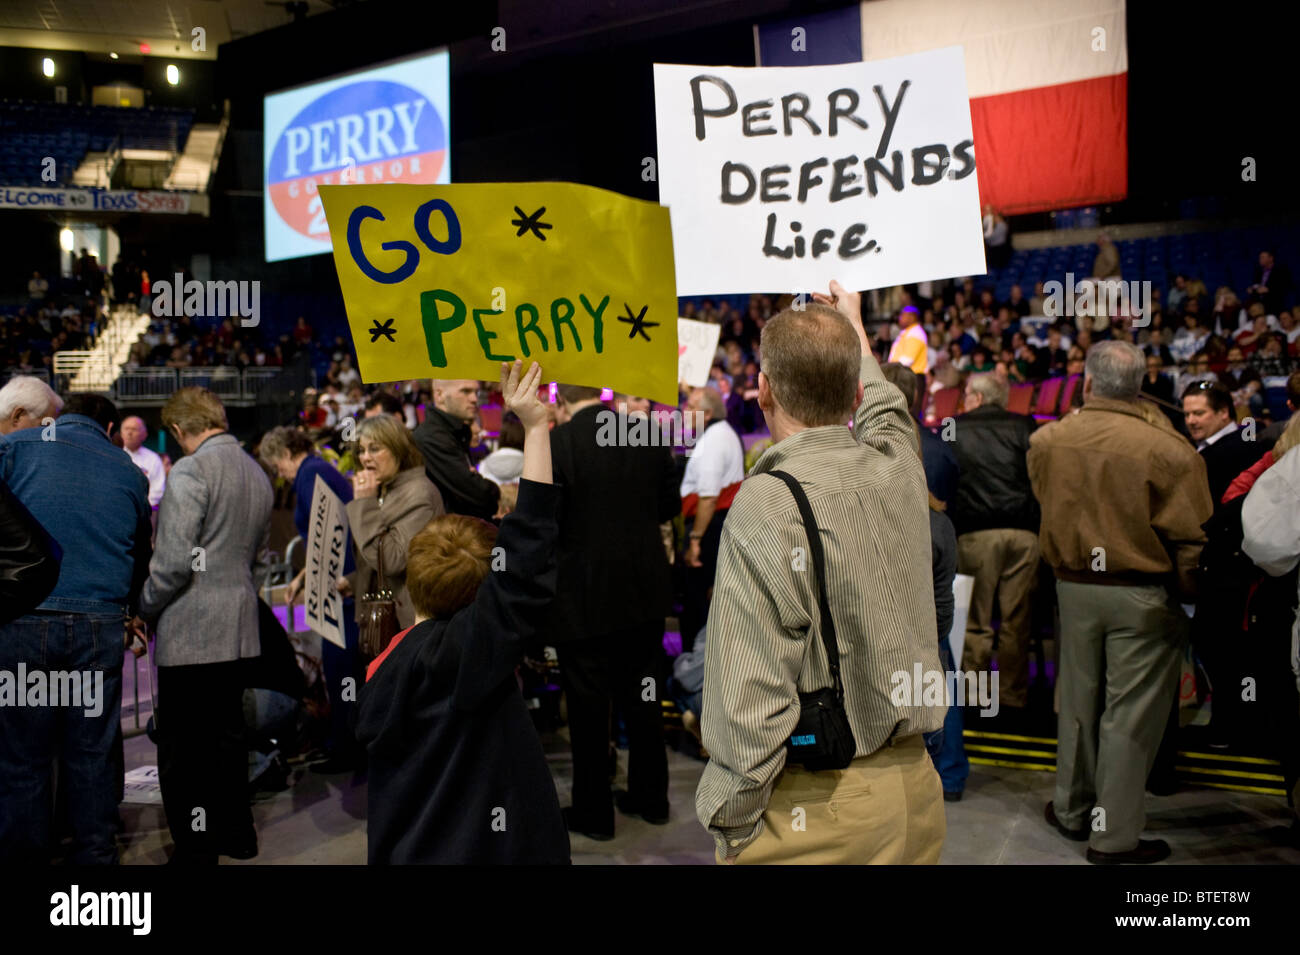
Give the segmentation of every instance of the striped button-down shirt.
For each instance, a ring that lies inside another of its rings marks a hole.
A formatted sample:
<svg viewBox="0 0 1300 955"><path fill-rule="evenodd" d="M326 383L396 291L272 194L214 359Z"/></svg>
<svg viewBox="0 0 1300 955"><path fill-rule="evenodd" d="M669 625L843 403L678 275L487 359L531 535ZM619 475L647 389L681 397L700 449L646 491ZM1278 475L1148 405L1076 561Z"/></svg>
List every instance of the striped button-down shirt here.
<svg viewBox="0 0 1300 955"><path fill-rule="evenodd" d="M703 740L711 756L697 791L697 814L725 856L735 856L761 832L761 819L786 757L785 745L800 717L798 694L830 686L829 670L821 640L816 583L805 531L796 503L785 483L764 473L783 469L801 482L820 528L829 600L838 639L846 707L860 758L895 739L941 728L946 707L922 705L910 690L916 663L926 671L940 671L926 489L915 429L900 391L884 379L873 355L865 354L860 368L864 394L851 428L829 426L806 429L774 445L758 461L736 497L724 526L707 634L702 723Z"/></svg>

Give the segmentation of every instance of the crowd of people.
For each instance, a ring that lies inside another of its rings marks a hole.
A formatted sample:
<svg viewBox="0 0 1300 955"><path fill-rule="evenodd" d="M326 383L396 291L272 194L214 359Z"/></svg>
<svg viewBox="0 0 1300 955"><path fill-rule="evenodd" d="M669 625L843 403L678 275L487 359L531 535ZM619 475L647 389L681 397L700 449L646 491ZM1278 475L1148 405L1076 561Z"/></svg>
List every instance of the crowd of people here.
<svg viewBox="0 0 1300 955"><path fill-rule="evenodd" d="M93 347L95 332L106 315L96 297L74 282L59 293L57 280L53 290L45 277L37 270L27 284L27 302L8 314L0 317L0 375L41 373L48 380L53 373L53 353L64 350L80 350Z"/></svg>
<svg viewBox="0 0 1300 955"><path fill-rule="evenodd" d="M26 301L0 317L0 382L12 375L36 375L52 382L54 353L93 349L98 334L114 310L143 314L151 312L152 300L148 266L136 257L121 256L107 272L92 252L82 248L68 276L48 278L36 270L28 281ZM324 385L339 386L338 400L357 373L348 374L351 348L339 334L325 339L304 315L299 317L290 330L274 336L261 325L245 329L238 319L156 315L130 350L123 369L208 367L273 368L288 366L300 361L323 370Z"/></svg>
<svg viewBox="0 0 1300 955"><path fill-rule="evenodd" d="M619 812L662 825L670 816L662 704L673 701L707 762L695 806L722 862L936 862L944 841L943 801L961 800L969 769L960 734L979 707L897 693L898 672L998 674L1000 717L1013 727L1029 705L1030 605L1044 564L1056 582L1058 774L1046 820L1100 863L1159 861L1170 848L1143 836L1145 793L1173 789L1181 660L1189 638L1211 691L1213 747L1255 740L1279 758L1293 806L1300 767L1295 565L1300 561L1300 416L1273 422L1262 384L1290 373L1296 342L1284 271L1267 252L1243 302L1179 277L1165 305L1187 334L1164 342L1165 310L1041 321L1043 288L999 302L971 281L874 293L875 330L859 295L835 285L809 302L754 295L743 314L728 302L683 303L682 314L722 325L717 361L704 387L681 386L680 408L695 425L688 449L602 443L598 416L661 414L648 400L560 383L554 403L541 399L542 368L504 367L498 393L474 380L417 381L367 388L343 353L294 419L240 447L215 395L183 388L162 409L162 424L184 455L172 466L143 447L146 426L98 395L57 396L36 378L16 377L0 391L0 467L6 514L28 547L0 635L4 668L103 669L108 693L104 711L59 717L1 707L0 857L40 860L50 853L52 765L66 794L73 861L114 861L122 653L151 645L158 668L159 770L176 862L208 863L259 851L248 803L250 662L285 641L260 601L275 480L292 487L295 530L306 540L317 476L343 503L352 545L334 586L343 601L344 645L324 642L320 691L326 703L316 771L368 773L370 862L567 862L569 832L611 840ZM573 802L562 810L519 686L545 646L555 650L573 754ZM1006 409L1015 382L1078 373L1077 411L1045 424ZM234 328L191 334L183 317L142 345L152 360L186 345L231 354ZM920 427L930 393L959 386L964 398L950 434ZM974 579L960 659L950 643L955 575ZM628 744L627 791L611 790L611 751L620 726ZM75 469L104 494L89 510L55 476ZM790 806L837 807L791 842ZM665 620L677 617L683 651L671 667L664 653ZM495 436L482 427L484 396L506 410ZM1261 686L1259 711L1237 699L1243 679ZM304 597L306 568L284 588L290 606ZM1290 411L1300 408L1300 373L1285 381ZM290 709L307 690L278 680ZM1103 241L1096 277L1115 274ZM54 627L68 636L54 656L47 650Z"/></svg>

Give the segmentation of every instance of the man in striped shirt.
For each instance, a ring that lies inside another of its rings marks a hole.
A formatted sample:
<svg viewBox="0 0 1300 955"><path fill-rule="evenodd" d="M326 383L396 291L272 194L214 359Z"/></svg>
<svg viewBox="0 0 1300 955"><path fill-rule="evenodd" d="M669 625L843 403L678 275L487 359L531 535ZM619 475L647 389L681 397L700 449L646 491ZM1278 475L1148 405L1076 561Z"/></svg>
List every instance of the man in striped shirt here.
<svg viewBox="0 0 1300 955"><path fill-rule="evenodd" d="M714 837L720 862L892 863L937 862L946 831L940 782L920 737L943 726L946 703L913 690L940 670L925 484L915 429L901 393L884 379L863 330L858 297L832 282L830 296L817 296L818 304L780 313L763 329L759 400L774 440L736 496L723 529L713 601L708 620L702 724L704 744L712 755L697 792L697 816ZM838 638L847 712L857 756L846 769L812 772L786 761L786 744L800 717L799 695L831 685L808 539L796 502L784 482L766 472L785 470L802 484L821 532L829 604Z"/></svg>

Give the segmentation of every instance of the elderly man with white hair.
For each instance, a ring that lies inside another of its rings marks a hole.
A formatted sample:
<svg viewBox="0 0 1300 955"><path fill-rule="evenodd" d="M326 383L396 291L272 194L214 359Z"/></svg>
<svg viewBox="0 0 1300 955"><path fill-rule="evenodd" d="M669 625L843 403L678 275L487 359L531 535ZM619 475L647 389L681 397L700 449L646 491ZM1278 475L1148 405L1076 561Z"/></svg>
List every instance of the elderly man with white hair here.
<svg viewBox="0 0 1300 955"><path fill-rule="evenodd" d="M1040 512L1032 491L1026 463L1035 419L1008 411L1008 386L998 375L972 375L965 392L965 413L956 421L954 449L960 477L950 513L957 536L958 572L975 578L965 636L964 671L986 672L994 655L994 639L996 634L1001 708L1016 720L1028 704L1028 653L1030 638L1030 595L1037 576L1040 557L1038 539ZM994 628L995 602L1000 626Z"/></svg>
<svg viewBox="0 0 1300 955"><path fill-rule="evenodd" d="M706 622L708 610L708 593L713 584L723 524L732 501L744 478L744 449L740 438L728 422L725 405L720 393L710 387L694 388L686 403L695 425L694 446L688 459L680 489L684 517L689 537L685 557L686 570L685 595L681 632L693 637Z"/></svg>
<svg viewBox="0 0 1300 955"><path fill-rule="evenodd" d="M31 376L15 376L0 391L0 435L6 435L25 428L42 426L43 420L56 418L63 406L62 401L45 382Z"/></svg>

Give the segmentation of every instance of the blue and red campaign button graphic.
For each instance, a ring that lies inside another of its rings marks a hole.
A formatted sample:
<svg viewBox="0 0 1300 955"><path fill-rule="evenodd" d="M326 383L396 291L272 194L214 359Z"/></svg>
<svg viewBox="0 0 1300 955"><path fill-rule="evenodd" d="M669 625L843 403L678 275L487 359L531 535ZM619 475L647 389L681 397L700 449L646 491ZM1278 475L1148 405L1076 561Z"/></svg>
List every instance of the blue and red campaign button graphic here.
<svg viewBox="0 0 1300 955"><path fill-rule="evenodd" d="M304 107L287 126L274 146L267 172L267 186L275 208L287 226L310 238L324 238L329 234L316 186L326 184L399 182L435 183L445 163L447 147L446 125L426 95L404 84L383 80L368 80L331 90Z"/></svg>

